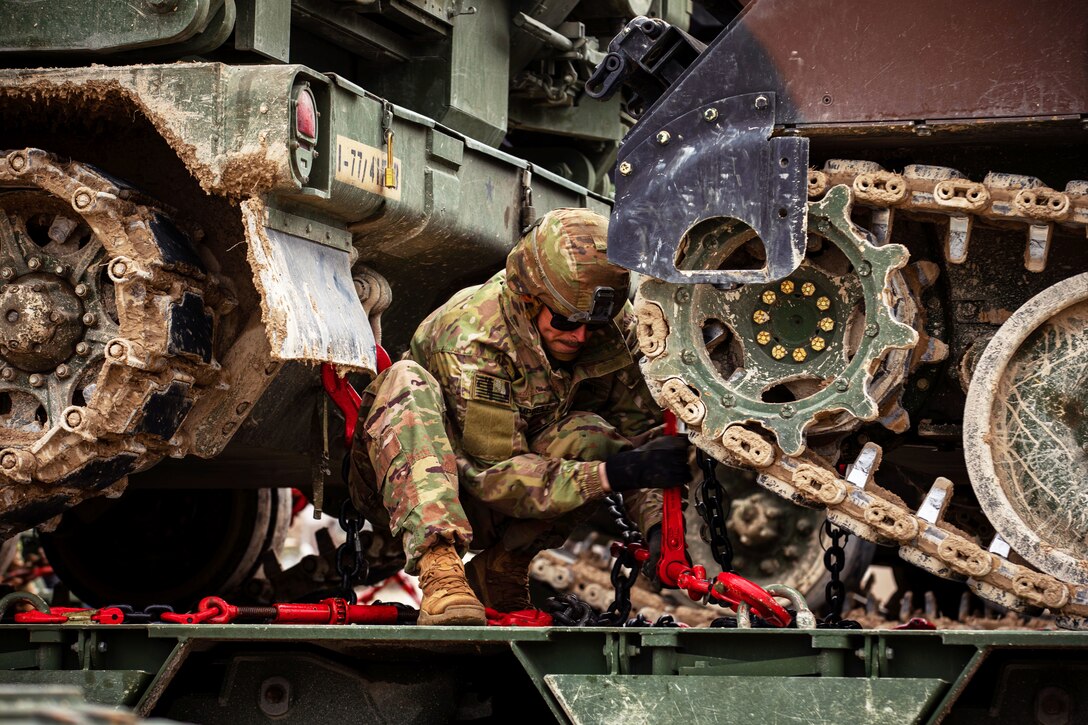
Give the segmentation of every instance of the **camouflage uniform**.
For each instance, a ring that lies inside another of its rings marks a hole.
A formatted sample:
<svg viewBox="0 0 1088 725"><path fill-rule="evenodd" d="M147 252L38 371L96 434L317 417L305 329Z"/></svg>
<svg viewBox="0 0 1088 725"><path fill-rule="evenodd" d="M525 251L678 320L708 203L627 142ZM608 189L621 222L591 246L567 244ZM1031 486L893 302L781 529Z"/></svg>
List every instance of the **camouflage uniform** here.
<svg viewBox="0 0 1088 725"><path fill-rule="evenodd" d="M507 550L533 551L561 544L575 524L593 512L586 504L604 497L597 465L611 454L633 447L628 440L660 423L660 414L643 381L635 360L634 318L628 302L608 326L590 333L576 360L566 366L553 365L546 354L534 321L543 303L524 294L525 256L518 253L525 240L512 253L507 267L482 285L462 290L419 325L406 357L378 376L365 392L352 453L351 488L354 502L375 526L386 526L403 541L407 572L415 573L421 554L441 538L452 542L462 556L470 546L480 549L501 541ZM660 520L660 490L642 490L626 493L628 507L644 531ZM541 248L553 249L546 236L556 229L539 227L533 231ZM568 259L551 263L578 264L579 260Z"/></svg>

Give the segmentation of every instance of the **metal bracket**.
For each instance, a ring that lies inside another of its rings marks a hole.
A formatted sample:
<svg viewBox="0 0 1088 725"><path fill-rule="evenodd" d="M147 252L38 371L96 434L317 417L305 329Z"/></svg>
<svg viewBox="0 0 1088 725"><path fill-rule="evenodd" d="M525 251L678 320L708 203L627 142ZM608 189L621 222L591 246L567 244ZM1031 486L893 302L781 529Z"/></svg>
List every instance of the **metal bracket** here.
<svg viewBox="0 0 1088 725"><path fill-rule="evenodd" d="M721 286L771 282L791 274L799 265L806 249L808 138L798 137L771 138L775 115L775 95L768 92L734 96L709 103L667 123L621 157L616 178L616 202L609 233L609 260L630 269L671 283L707 283ZM764 267L758 270L680 270L675 266L684 236L698 223L718 219L725 224L737 219L753 228L767 251Z"/></svg>

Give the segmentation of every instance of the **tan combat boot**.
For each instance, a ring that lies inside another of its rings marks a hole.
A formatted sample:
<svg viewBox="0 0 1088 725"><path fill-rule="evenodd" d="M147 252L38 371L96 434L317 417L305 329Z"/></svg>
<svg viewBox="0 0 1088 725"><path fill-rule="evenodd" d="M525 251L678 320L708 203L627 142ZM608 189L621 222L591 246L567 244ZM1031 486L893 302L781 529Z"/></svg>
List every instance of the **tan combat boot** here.
<svg viewBox="0 0 1088 725"><path fill-rule="evenodd" d="M485 610L466 581L464 565L454 546L450 543L442 541L427 551L420 561L419 581L423 594L418 621L418 625L486 625Z"/></svg>
<svg viewBox="0 0 1088 725"><path fill-rule="evenodd" d="M519 611L532 608L530 601L528 587L528 569L535 554L507 551L499 543L479 553L466 565L466 573L470 585L486 606L501 612Z"/></svg>

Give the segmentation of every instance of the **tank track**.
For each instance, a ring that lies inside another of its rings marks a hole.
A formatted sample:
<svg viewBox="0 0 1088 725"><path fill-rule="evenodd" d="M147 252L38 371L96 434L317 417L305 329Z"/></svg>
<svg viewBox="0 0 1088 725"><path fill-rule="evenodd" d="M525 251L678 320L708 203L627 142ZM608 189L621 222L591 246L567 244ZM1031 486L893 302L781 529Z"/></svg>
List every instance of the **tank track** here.
<svg viewBox="0 0 1088 725"><path fill-rule="evenodd" d="M213 355L213 321L235 305L232 295L207 270L185 233L178 229L162 206L96 168L31 148L6 152L0 158L0 199L6 205L0 217L0 272L3 278L3 343L0 347L0 389L6 408L0 416L3 433L0 467L0 539L53 517L90 497L121 494L128 473L148 467L166 455L184 455L190 445L179 429L203 390L218 383L220 367Z"/></svg>
<svg viewBox="0 0 1088 725"><path fill-rule="evenodd" d="M810 231L862 250L850 260L855 270L881 269L882 288L865 292L864 331L885 342L865 352L865 365L839 372L828 387L795 403L759 400L759 389L736 384L746 371L732 374L702 349L714 336L686 306L698 290L644 279L636 303L643 371L658 402L687 422L692 441L723 462L756 471L758 484L795 503L827 511L828 520L871 542L898 547L899 557L938 576L963 581L979 596L1009 610L1032 613L1048 608L1060 627L1088 629L1088 587L1025 566L999 535L988 547L942 518L952 497L952 481L938 477L916 512L874 480L884 451L870 441L843 473L834 465L842 433L877 419L895 433L907 430L910 422L899 404L907 377L922 363L943 360L949 350L941 341L927 336L920 291L933 282L939 268L930 261L907 266L905 257L872 259L872 252L895 255L890 229L898 212L944 225L943 254L948 265L965 263L976 219L1024 228L1024 268L1035 273L1045 268L1055 224L1083 230L1088 226L1088 181L1072 181L1060 192L1031 177L992 173L979 183L950 168L914 165L897 174L868 161L832 161L809 173ZM847 197L845 213L828 216L828 200ZM914 328L915 338L901 331L893 341L883 338L889 320L897 329ZM851 220L865 213L869 213L867 229L855 228ZM831 389L837 384L839 393L856 390L853 400L841 401ZM767 335L746 344L766 347L778 338ZM698 263L698 241L689 239L686 250ZM735 302L744 300L744 290L722 292ZM789 382L791 373L786 369L778 379ZM789 363L787 346L782 363Z"/></svg>

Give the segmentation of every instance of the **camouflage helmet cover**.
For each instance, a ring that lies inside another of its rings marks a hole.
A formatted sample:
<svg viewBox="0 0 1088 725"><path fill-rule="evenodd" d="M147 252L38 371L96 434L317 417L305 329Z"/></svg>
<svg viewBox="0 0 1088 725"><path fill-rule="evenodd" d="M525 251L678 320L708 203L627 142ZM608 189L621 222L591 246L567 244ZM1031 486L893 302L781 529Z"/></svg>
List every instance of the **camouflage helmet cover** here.
<svg viewBox="0 0 1088 725"><path fill-rule="evenodd" d="M592 318L600 311L600 289L611 290L608 298L612 300L610 314L613 318L621 312L628 293L630 278L626 270L609 262L607 258L608 219L598 213L582 208L561 208L546 213L519 241L507 257L507 283L514 293L535 297L554 312L568 316Z"/></svg>

